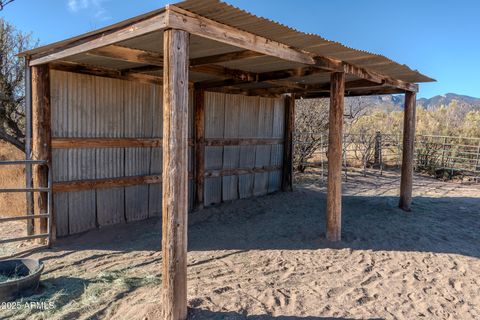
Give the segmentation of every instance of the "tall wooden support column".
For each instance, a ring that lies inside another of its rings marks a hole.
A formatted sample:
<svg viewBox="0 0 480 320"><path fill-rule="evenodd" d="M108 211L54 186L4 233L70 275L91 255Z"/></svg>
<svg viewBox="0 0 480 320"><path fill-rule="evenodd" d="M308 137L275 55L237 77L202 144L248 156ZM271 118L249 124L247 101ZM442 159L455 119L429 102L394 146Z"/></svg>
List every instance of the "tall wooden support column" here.
<svg viewBox="0 0 480 320"><path fill-rule="evenodd" d="M195 168L195 209L201 209L204 204L204 190L205 158L205 90L196 88L194 94L194 124L195 146L194 145L195 153L195 162L194 160Z"/></svg>
<svg viewBox="0 0 480 320"><path fill-rule="evenodd" d="M331 78L330 104L329 117L329 132L328 155L328 171L327 194L326 227L326 238L330 241L341 241L341 212L342 182L341 178L342 168L342 149L344 102L345 80L345 73L332 73Z"/></svg>
<svg viewBox="0 0 480 320"><path fill-rule="evenodd" d="M293 179L292 175L293 171L293 141L294 123L295 101L295 95L285 96L285 125L284 132L285 130L284 139L283 161L282 178L282 191L293 191Z"/></svg>
<svg viewBox="0 0 480 320"><path fill-rule="evenodd" d="M407 91L405 95L404 123L403 136L403 149L402 158L401 175L400 196L399 207L407 212L411 210L412 195L413 175L414 144L415 136L416 100L416 93L414 92Z"/></svg>
<svg viewBox="0 0 480 320"><path fill-rule="evenodd" d="M164 69L163 88L164 92L163 99L163 164L162 233L162 245L163 267L162 283L163 295L163 320L184 320L187 316L187 232L188 194L188 72L189 50L189 34L183 30L169 29L164 32Z"/></svg>
<svg viewBox="0 0 480 320"><path fill-rule="evenodd" d="M34 160L46 160L50 165L52 156L51 145L51 111L50 88L50 74L48 65L33 66L31 71L32 83L32 136L33 140L32 147L32 155ZM48 165L36 165L34 171L34 178L35 184L39 187L47 187L48 175ZM38 193L37 203L39 214L47 214L47 207L48 197L47 193ZM36 226L36 233L45 234L48 228L48 220L43 217Z"/></svg>
<svg viewBox="0 0 480 320"><path fill-rule="evenodd" d="M26 57L25 60L25 150L26 160L32 160L32 71L29 65L30 61L30 57ZM34 193L28 192L26 195L26 215L34 215ZM25 167L26 188L32 188L33 186L32 165L28 162ZM35 230L34 229L34 220L30 218L27 222L27 235L33 235Z"/></svg>

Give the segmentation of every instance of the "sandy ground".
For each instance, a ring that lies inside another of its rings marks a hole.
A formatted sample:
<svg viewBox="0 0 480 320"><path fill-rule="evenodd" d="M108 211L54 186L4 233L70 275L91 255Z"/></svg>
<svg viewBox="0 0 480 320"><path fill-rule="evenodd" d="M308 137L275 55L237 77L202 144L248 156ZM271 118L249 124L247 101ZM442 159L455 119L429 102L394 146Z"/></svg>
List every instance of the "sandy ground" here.
<svg viewBox="0 0 480 320"><path fill-rule="evenodd" d="M301 175L294 192L276 194L258 198L227 203L191 214L189 224L188 286L189 319L200 319L480 319L480 185L464 185L443 182L417 176L415 180L415 196L412 214L396 209L399 180L398 173L385 173L383 177L353 175L344 185L343 214L343 241L337 245L324 241L325 187L316 174ZM35 301L51 302L56 306L48 310L19 308L15 310L0 310L0 317L39 319L159 319L161 277L160 220L148 221L111 227L60 240L54 249L34 254L46 264L39 295L18 302Z"/></svg>

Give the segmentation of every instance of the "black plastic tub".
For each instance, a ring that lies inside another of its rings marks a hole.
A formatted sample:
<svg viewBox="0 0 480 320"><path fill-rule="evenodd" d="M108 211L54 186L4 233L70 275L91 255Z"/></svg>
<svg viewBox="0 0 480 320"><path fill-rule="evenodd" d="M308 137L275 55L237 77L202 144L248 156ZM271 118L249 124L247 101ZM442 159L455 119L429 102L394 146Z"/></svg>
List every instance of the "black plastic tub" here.
<svg viewBox="0 0 480 320"><path fill-rule="evenodd" d="M42 263L35 259L10 259L8 260L0 260L0 276L1 280L7 280L0 283L0 302L6 302L23 296L27 296L32 294L38 289L40 277L44 267Z"/></svg>

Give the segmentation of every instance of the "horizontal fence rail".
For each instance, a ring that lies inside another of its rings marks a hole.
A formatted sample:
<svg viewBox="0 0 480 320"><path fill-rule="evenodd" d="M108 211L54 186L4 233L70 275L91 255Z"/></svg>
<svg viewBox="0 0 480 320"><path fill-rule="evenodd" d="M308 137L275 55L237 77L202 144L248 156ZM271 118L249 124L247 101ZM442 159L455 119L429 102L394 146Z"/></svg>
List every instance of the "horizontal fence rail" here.
<svg viewBox="0 0 480 320"><path fill-rule="evenodd" d="M455 176L466 176L480 182L480 138L458 137L434 135L415 135L415 146L414 161L416 170L426 172L440 178L451 178ZM359 134L345 134L343 138L343 163L346 178L349 167L363 168L364 172L369 168L377 169L381 175L385 168L400 167L402 155L402 139L401 135L385 134L376 131L375 135L371 133ZM294 137L296 169L301 171L307 167L321 167L323 176L326 166L327 160L328 132L295 132Z"/></svg>

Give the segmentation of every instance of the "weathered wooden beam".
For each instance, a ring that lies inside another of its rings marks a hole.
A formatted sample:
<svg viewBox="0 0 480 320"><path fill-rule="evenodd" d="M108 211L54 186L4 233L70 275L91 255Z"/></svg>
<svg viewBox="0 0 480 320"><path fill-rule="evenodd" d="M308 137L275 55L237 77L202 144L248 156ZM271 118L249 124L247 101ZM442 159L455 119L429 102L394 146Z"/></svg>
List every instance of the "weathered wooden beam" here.
<svg viewBox="0 0 480 320"><path fill-rule="evenodd" d="M50 63L50 68L54 70L64 71L68 72L84 74L102 77L141 82L159 84L163 83L161 77L149 75L136 72L124 72L116 70L91 66L84 65L68 62L63 61L59 62Z"/></svg>
<svg viewBox="0 0 480 320"><path fill-rule="evenodd" d="M173 29L167 29L164 34L163 132L163 161L162 200L162 253L163 271L162 276L163 312L162 319L169 320L184 320L187 316L187 227L188 199L188 77L189 33L184 31Z"/></svg>
<svg viewBox="0 0 480 320"><path fill-rule="evenodd" d="M194 172L195 176L195 196L194 205L196 209L203 208L204 202L204 187L205 165L205 91L202 89L194 89L194 146L195 158L194 162L195 166Z"/></svg>
<svg viewBox="0 0 480 320"><path fill-rule="evenodd" d="M282 170L282 167L278 166L266 166L268 167L254 168L239 168L227 169L213 170L209 170L205 172L205 177L211 178L216 177L229 176L249 174L258 173L262 173Z"/></svg>
<svg viewBox="0 0 480 320"><path fill-rule="evenodd" d="M365 88L358 90L354 89L345 91L344 97L365 96L377 95L396 94L401 94L405 93L405 90L389 87L379 86L377 87ZM304 93L298 93L296 94L305 99L328 98L331 94L328 92L306 92Z"/></svg>
<svg viewBox="0 0 480 320"><path fill-rule="evenodd" d="M294 131L295 107L295 95L285 96L285 111L284 116L285 120L284 131L283 163L282 170L282 191L293 191L293 135Z"/></svg>
<svg viewBox="0 0 480 320"><path fill-rule="evenodd" d="M220 23L185 10L172 5L167 5L168 25L171 27L186 30L192 34L198 35L202 37L236 46L263 54L280 58L285 60L298 62L308 64L315 64L314 58L304 53L294 49L284 44L258 36L252 34L248 32Z"/></svg>
<svg viewBox="0 0 480 320"><path fill-rule="evenodd" d="M406 211L410 211L411 209L413 182L413 169L414 153L416 106L416 93L410 92L406 92L405 97L404 122L403 137L403 143L402 160L401 173L400 196L399 207Z"/></svg>
<svg viewBox="0 0 480 320"><path fill-rule="evenodd" d="M136 37L144 35L156 31L161 30L167 27L166 14L164 11L153 16L147 17L142 20L130 23L124 26L103 32L96 33L87 37L79 39L51 51L47 53L33 56L30 62L31 66L43 64L58 60L64 59L64 58L86 52L113 44Z"/></svg>
<svg viewBox="0 0 480 320"><path fill-rule="evenodd" d="M48 165L36 165L34 168L34 182L37 187L48 187L48 171L51 164L52 157L51 142L51 108L50 85L50 71L48 65L39 65L32 68L32 132L33 136L32 151L32 156L33 160L43 160L47 161ZM44 192L39 192L37 199L37 207L39 210L39 214L48 214L48 194ZM48 219L39 219L39 225L37 226L36 234L44 234L48 232ZM55 239L55 230L51 230L53 237L51 238ZM53 217L53 211L51 207L52 215ZM51 225L54 226L53 222Z"/></svg>
<svg viewBox="0 0 480 320"><path fill-rule="evenodd" d="M55 149L83 148L118 148L141 147L162 147L162 138L52 138L52 148Z"/></svg>
<svg viewBox="0 0 480 320"><path fill-rule="evenodd" d="M190 71L195 72L213 75L216 76L228 78L246 82L253 82L257 80L257 74L252 72L243 71L243 70L232 69L217 65L211 64L213 65L202 65L190 67Z"/></svg>
<svg viewBox="0 0 480 320"><path fill-rule="evenodd" d="M99 179L81 180L73 181L57 182L53 183L53 192L69 192L109 188L124 187L136 185L147 184L156 184L161 183L162 178L161 175L151 175L147 176L135 176L125 177L111 178Z"/></svg>
<svg viewBox="0 0 480 320"><path fill-rule="evenodd" d="M67 149L90 148L120 148L143 147L162 147L163 139L161 138L52 138L51 145L52 149ZM266 138L207 138L209 139L202 138L202 144L206 146L236 146L259 145L270 145L283 144L284 139ZM193 147L197 143L194 139L188 139L188 145Z"/></svg>
<svg viewBox="0 0 480 320"><path fill-rule="evenodd" d="M262 54L254 51L248 50L244 50L242 51L237 51L228 53L220 54L209 56L190 59L190 66L195 66L212 64L232 61L245 59L258 57L261 56L265 56Z"/></svg>
<svg viewBox="0 0 480 320"><path fill-rule="evenodd" d="M258 83L263 82L272 84L274 89L280 86L283 86L287 88L293 88L299 90L305 90L305 85L296 82L280 81L278 80L285 80L290 78L307 76L309 75L321 73L327 73L324 70L310 67L305 67L301 68L296 68L255 74L250 72L249 76L242 79L238 77L221 80L212 80L196 83L197 87L205 88L205 89L239 85L251 83ZM214 75L222 76L221 72Z"/></svg>
<svg viewBox="0 0 480 320"><path fill-rule="evenodd" d="M163 56L158 53L142 50L124 47L116 45L112 45L104 47L95 49L87 52L88 55L104 57L113 59L118 60L136 63L153 65L158 66L163 66Z"/></svg>
<svg viewBox="0 0 480 320"><path fill-rule="evenodd" d="M283 143L283 139L265 138L228 138L218 139L210 138L205 140L205 146L237 146L258 145L274 145Z"/></svg>
<svg viewBox="0 0 480 320"><path fill-rule="evenodd" d="M342 192L341 188L342 184L341 176L342 166L342 150L343 126L345 73L332 73L331 78L331 90L329 116L329 132L328 155L328 170L327 193L326 228L326 238L330 241L341 241L341 206Z"/></svg>
<svg viewBox="0 0 480 320"><path fill-rule="evenodd" d="M409 91L418 91L417 85L403 81L394 79L378 73L337 59L321 56L302 50L293 48L285 44L238 29L209 19L169 4L166 12L168 16L168 25L173 28L178 28L203 37L263 54L279 58L285 60L314 66L321 69L333 72L344 72L355 76L364 79L379 83L385 82L390 85Z"/></svg>

